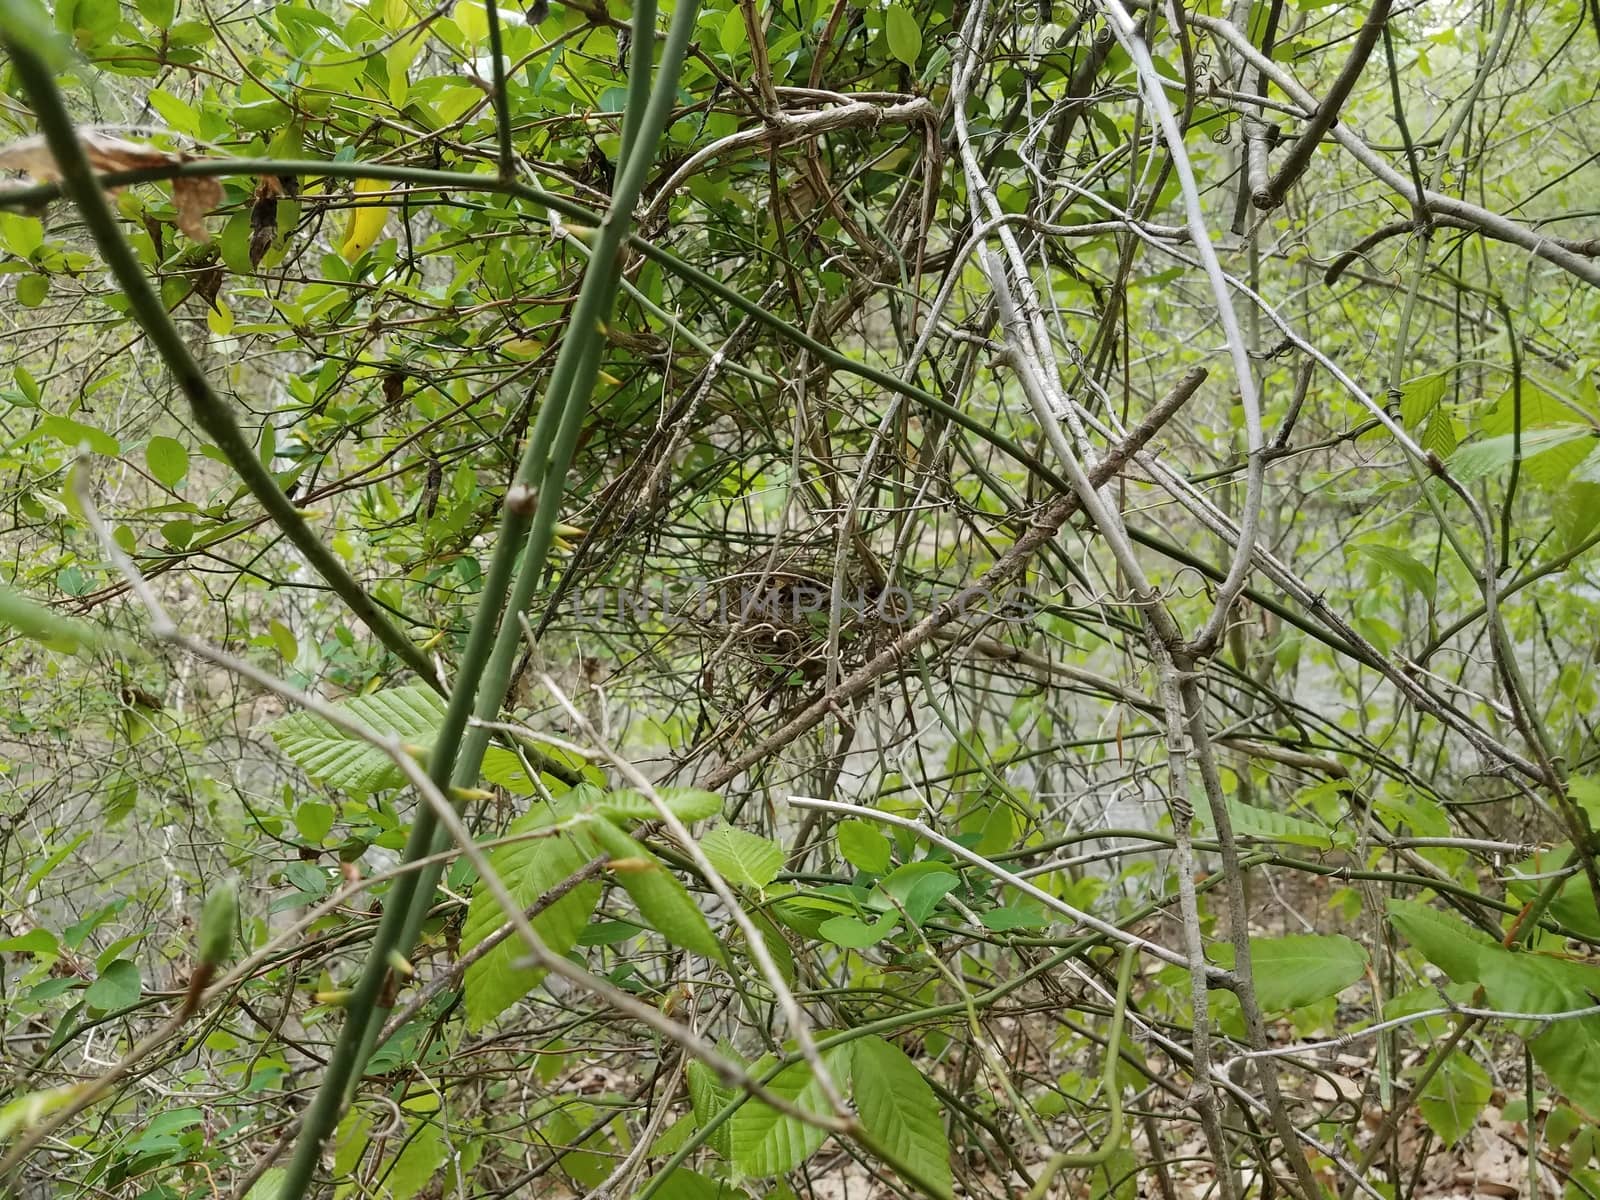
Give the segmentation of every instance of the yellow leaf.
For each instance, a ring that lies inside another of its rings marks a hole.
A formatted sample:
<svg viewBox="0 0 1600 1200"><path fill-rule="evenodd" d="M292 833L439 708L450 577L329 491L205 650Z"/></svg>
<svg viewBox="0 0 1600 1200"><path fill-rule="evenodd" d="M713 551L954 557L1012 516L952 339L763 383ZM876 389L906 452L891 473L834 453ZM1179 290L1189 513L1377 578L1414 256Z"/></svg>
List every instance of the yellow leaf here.
<svg viewBox="0 0 1600 1200"><path fill-rule="evenodd" d="M367 204L351 210L340 254L347 261L353 261L376 243L386 223L389 211L387 206ZM386 182L373 179L358 179L355 184L355 191L358 198L364 195L386 192L389 188Z"/></svg>
<svg viewBox="0 0 1600 1200"><path fill-rule="evenodd" d="M476 46L486 40L488 31L487 15L485 6L472 0L461 0L453 6L452 19L461 31L469 46Z"/></svg>

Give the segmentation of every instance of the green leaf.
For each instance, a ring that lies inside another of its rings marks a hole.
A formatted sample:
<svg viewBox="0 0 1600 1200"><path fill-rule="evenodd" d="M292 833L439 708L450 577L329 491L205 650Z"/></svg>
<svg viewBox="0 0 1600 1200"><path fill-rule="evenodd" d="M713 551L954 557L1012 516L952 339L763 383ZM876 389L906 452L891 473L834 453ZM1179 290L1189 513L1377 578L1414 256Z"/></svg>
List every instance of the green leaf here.
<svg viewBox="0 0 1600 1200"><path fill-rule="evenodd" d="M93 648L108 644L113 639L93 625L61 614L50 608L37 604L8 588L0 587L0 629L14 631L49 648L66 653L74 653L83 648Z"/></svg>
<svg viewBox="0 0 1600 1200"><path fill-rule="evenodd" d="M706 919L681 882L643 845L603 818L597 818L584 827L611 859L614 875L634 902L642 916L673 944L714 961L724 960L725 952Z"/></svg>
<svg viewBox="0 0 1600 1200"><path fill-rule="evenodd" d="M84 994L84 1000L90 1008L106 1012L125 1009L137 1002L140 996L142 987L141 975L137 964L127 959L118 959L105 967L94 982L89 985Z"/></svg>
<svg viewBox="0 0 1600 1200"><path fill-rule="evenodd" d="M189 466L189 455L184 446L174 438L156 435L147 445L145 452L146 462L151 475L168 488L174 488L187 474Z"/></svg>
<svg viewBox="0 0 1600 1200"><path fill-rule="evenodd" d="M594 855L589 841L566 833L499 845L490 854L490 863L517 903L526 909L583 867ZM542 970L513 966L527 954L522 942L513 933L466 969L465 979L467 1023L474 1031L482 1028L538 984ZM530 920L534 929L553 953L564 954L572 948L598 903L602 889L598 881L587 880ZM493 896L481 884L472 897L461 934L461 953L469 953L507 920ZM514 821L505 832L509 837L549 828L550 813L541 810Z"/></svg>
<svg viewBox="0 0 1600 1200"><path fill-rule="evenodd" d="M97 428L64 416L47 416L40 423L40 431L45 435L74 450L86 443L91 451L106 457L116 457L120 452L120 444L114 437Z"/></svg>
<svg viewBox="0 0 1600 1200"><path fill-rule="evenodd" d="M1449 458L1448 465L1451 473L1458 481L1468 482L1488 476L1508 467L1516 456L1516 439L1514 434L1506 434L1477 441L1460 448ZM1554 450L1580 440L1593 438L1595 432L1588 426L1572 424L1525 429L1521 437L1521 452L1524 465L1532 469L1533 461ZM1589 451L1586 444L1570 467L1578 464Z"/></svg>
<svg viewBox="0 0 1600 1200"><path fill-rule="evenodd" d="M285 716L268 727L269 733L288 756L309 775L355 796L399 785L404 777L400 769L384 751L339 729L314 714L303 712ZM408 686L357 696L335 706L374 732L396 735L404 742L425 746L431 743L443 718L444 704L434 692L421 686Z"/></svg>
<svg viewBox="0 0 1600 1200"><path fill-rule="evenodd" d="M1417 431L1431 415L1443 397L1447 381L1446 373L1437 373L1408 381L1401 387L1401 414L1404 425L1410 430Z"/></svg>
<svg viewBox="0 0 1600 1200"><path fill-rule="evenodd" d="M700 847L712 865L731 885L763 889L774 880L783 866L784 856L782 848L772 840L729 826L722 826L700 839Z"/></svg>
<svg viewBox="0 0 1600 1200"><path fill-rule="evenodd" d="M30 274L19 277L14 288L17 302L24 307L31 308L39 307L48 296L50 285L49 277L42 274Z"/></svg>
<svg viewBox="0 0 1600 1200"><path fill-rule="evenodd" d="M731 56L736 55L747 46L747 31L742 12L737 3L725 13L719 25L718 32L719 43L723 52Z"/></svg>
<svg viewBox="0 0 1600 1200"><path fill-rule="evenodd" d="M1584 810L1593 826L1600 827L1600 777L1574 774L1570 779L1568 786L1570 798Z"/></svg>
<svg viewBox="0 0 1600 1200"><path fill-rule="evenodd" d="M1370 559L1406 586L1417 592L1430 602L1434 600L1437 582L1432 570L1424 564L1404 551L1388 546L1364 544L1356 547L1358 552Z"/></svg>
<svg viewBox="0 0 1600 1200"><path fill-rule="evenodd" d="M704 1129L714 1117L732 1102L733 1090L722 1085L714 1071L704 1063L697 1060L690 1063L685 1072L691 1103L697 1124ZM712 1132L708 1140L714 1150L726 1157L728 1153L729 1123L725 1123Z"/></svg>
<svg viewBox="0 0 1600 1200"><path fill-rule="evenodd" d="M1257 998L1262 1010L1279 1011L1304 1006L1337 994L1363 975L1367 961L1366 951L1357 943L1341 935L1289 935L1275 938L1250 938L1250 955ZM1223 942L1213 949L1220 965L1231 966L1233 962L1233 945Z"/></svg>
<svg viewBox="0 0 1600 1200"><path fill-rule="evenodd" d="M850 949L863 949L871 946L889 936L898 926L901 918L899 912L892 911L884 914L870 925L852 916L836 916L821 922L818 931L823 938L835 944Z"/></svg>
<svg viewBox="0 0 1600 1200"><path fill-rule="evenodd" d="M141 15L155 26L165 28L171 26L176 10L176 0L137 0L137 8Z"/></svg>
<svg viewBox="0 0 1600 1200"><path fill-rule="evenodd" d="M44 223L39 218L16 213L0 213L0 247L22 259L29 259L45 243Z"/></svg>
<svg viewBox="0 0 1600 1200"><path fill-rule="evenodd" d="M728 1123L729 1156L736 1168L748 1175L762 1177L780 1175L796 1168L819 1149L829 1136L828 1131L782 1113L758 1099L752 1099L738 1109ZM771 1092L789 1101L797 1108L820 1115L828 1115L827 1105L809 1064L800 1062L787 1067L766 1085ZM750 1069L758 1079L776 1063L771 1056L765 1056Z"/></svg>
<svg viewBox="0 0 1600 1200"><path fill-rule="evenodd" d="M685 1167L679 1167L659 1183L654 1192L658 1200L749 1200L746 1193L728 1183L714 1179ZM662 1154L671 1152L653 1147L652 1153Z"/></svg>
<svg viewBox="0 0 1600 1200"><path fill-rule="evenodd" d="M1600 997L1600 968L1534 953L1517 953L1492 943L1478 951L1479 977L1490 1006L1501 1010L1537 1014L1557 1013L1592 1007ZM1600 1015L1528 1025L1521 1033L1546 1077L1578 1107L1600 1113Z"/></svg>
<svg viewBox="0 0 1600 1200"><path fill-rule="evenodd" d="M885 31L891 55L907 66L914 67L920 55L922 47L922 35L917 20L905 6L899 3L892 3L885 12Z"/></svg>
<svg viewBox="0 0 1600 1200"><path fill-rule="evenodd" d="M291 664L295 662L299 655L298 643L292 631L282 622L273 617L268 623L268 634L281 658L287 663Z"/></svg>
<svg viewBox="0 0 1600 1200"><path fill-rule="evenodd" d="M1593 483L1600 483L1600 445L1588 452L1579 464L1573 468L1570 478L1576 482Z"/></svg>
<svg viewBox="0 0 1600 1200"><path fill-rule="evenodd" d="M212 885L208 891L203 904L196 943L198 960L203 964L217 965L226 961L236 939L239 920L239 889L237 877L231 875Z"/></svg>
<svg viewBox="0 0 1600 1200"><path fill-rule="evenodd" d="M406 1138L401 1142L402 1148L386 1174L384 1191L391 1200L412 1200L428 1183L445 1161L447 1152L437 1124L430 1122L420 1122L413 1125Z"/></svg>
<svg viewBox="0 0 1600 1200"><path fill-rule="evenodd" d="M884 895L874 894L869 900L870 907L880 910L894 910L895 906L885 897L890 897L902 907L910 920L919 925L929 916L942 898L960 884L960 878L947 863L922 861L903 865L879 881L875 887Z"/></svg>
<svg viewBox="0 0 1600 1200"><path fill-rule="evenodd" d="M747 916L761 938L780 975L788 986L792 987L795 981L795 967L793 950L775 923L764 913L758 910L747 910Z"/></svg>
<svg viewBox="0 0 1600 1200"><path fill-rule="evenodd" d="M1440 968L1453 981L1459 983L1477 982L1479 975L1479 953L1482 948L1495 946L1493 940L1479 930L1465 924L1461 919L1441 913L1420 902L1394 899L1387 904L1390 921L1429 961Z"/></svg>
<svg viewBox="0 0 1600 1200"><path fill-rule="evenodd" d="M294 815L294 823L301 836L311 843L320 845L332 829L336 813L331 805L315 801L305 801L296 808Z"/></svg>
<svg viewBox="0 0 1600 1200"><path fill-rule="evenodd" d="M1235 835L1264 841L1306 846L1324 850L1350 847L1354 842L1347 831L1330 829L1312 822L1230 800L1227 805Z"/></svg>
<svg viewBox="0 0 1600 1200"><path fill-rule="evenodd" d="M251 1187L244 1200L279 1200L287 1179L287 1169L274 1166L263 1172L261 1176Z"/></svg>
<svg viewBox="0 0 1600 1200"><path fill-rule="evenodd" d="M893 1164L917 1173L910 1183L934 1196L947 1200L953 1191L949 1144L933 1091L916 1067L898 1047L876 1035L856 1041L851 1073L855 1101L862 1124L873 1140L887 1152Z"/></svg>
<svg viewBox="0 0 1600 1200"><path fill-rule="evenodd" d="M658 812L648 797L633 789L619 789L591 797L584 811L616 821L635 822L658 819ZM656 792L668 809L683 822L691 823L719 814L722 807L722 798L719 794L688 787L661 787Z"/></svg>
<svg viewBox="0 0 1600 1200"><path fill-rule="evenodd" d="M1419 1109L1425 1121L1446 1146L1453 1145L1475 1126L1477 1116L1492 1094L1492 1083L1486 1071L1466 1053L1458 1048L1447 1057L1423 1090L1419 1100Z"/></svg>
<svg viewBox="0 0 1600 1200"><path fill-rule="evenodd" d="M992 909L981 914L980 921L985 928L998 933L1021 928L1044 928L1050 924L1049 914L1035 902L1025 902Z"/></svg>
<svg viewBox="0 0 1600 1200"><path fill-rule="evenodd" d="M882 875L889 871L892 859L892 847L888 838L874 825L863 820L849 819L838 823L837 834L839 849L844 858L860 870L872 874Z"/></svg>
<svg viewBox="0 0 1600 1200"><path fill-rule="evenodd" d="M1446 408L1437 406L1429 416L1426 426L1421 433L1420 442L1424 449L1431 451L1443 459L1448 459L1458 447L1458 440L1455 422Z"/></svg>

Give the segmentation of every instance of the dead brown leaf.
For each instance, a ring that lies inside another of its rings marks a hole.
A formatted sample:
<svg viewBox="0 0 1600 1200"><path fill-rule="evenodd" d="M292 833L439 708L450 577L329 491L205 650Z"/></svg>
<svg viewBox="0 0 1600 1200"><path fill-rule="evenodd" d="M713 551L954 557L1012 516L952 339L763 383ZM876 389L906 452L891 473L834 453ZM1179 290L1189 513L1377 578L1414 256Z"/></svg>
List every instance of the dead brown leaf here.
<svg viewBox="0 0 1600 1200"><path fill-rule="evenodd" d="M122 139L91 128L80 128L77 132L78 141L91 167L98 173L113 173L179 164L192 160L188 155ZM203 219L222 199L222 186L216 179L208 177L182 177L172 181L179 228L194 241L204 244L211 239ZM18 171L41 183L56 182L62 177L60 168L43 135L36 135L0 148L0 169Z"/></svg>
<svg viewBox="0 0 1600 1200"><path fill-rule="evenodd" d="M265 176L261 180L252 199L251 218L251 235L249 251L252 265L257 266L278 237L277 223L279 198L296 194L296 181L291 177Z"/></svg>
<svg viewBox="0 0 1600 1200"><path fill-rule="evenodd" d="M205 216L220 203L223 197L223 190L219 181L211 176L201 177L179 177L173 181L178 225L185 235L197 243L209 243L210 235L204 221Z"/></svg>

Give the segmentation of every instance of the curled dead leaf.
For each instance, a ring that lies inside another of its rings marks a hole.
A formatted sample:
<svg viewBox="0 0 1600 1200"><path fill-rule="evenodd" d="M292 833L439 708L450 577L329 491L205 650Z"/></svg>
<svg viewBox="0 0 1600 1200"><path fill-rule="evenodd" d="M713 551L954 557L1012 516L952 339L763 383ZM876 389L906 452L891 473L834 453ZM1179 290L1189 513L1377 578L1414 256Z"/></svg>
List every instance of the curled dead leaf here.
<svg viewBox="0 0 1600 1200"><path fill-rule="evenodd" d="M277 222L280 198L297 195L297 182L293 177L263 176L253 196L250 220L251 233L249 251L252 266L257 266L278 238Z"/></svg>
<svg viewBox="0 0 1600 1200"><path fill-rule="evenodd" d="M92 128L77 129L78 141L91 167L101 174L168 166L192 161L190 156L119 138ZM222 200L222 186L216 179L208 177L182 177L172 181L179 228L195 242L206 243L210 237L203 218ZM56 182L62 177L60 168L43 135L36 135L0 148L0 169L18 171L41 183Z"/></svg>
<svg viewBox="0 0 1600 1200"><path fill-rule="evenodd" d="M78 132L78 140L90 164L97 172L108 173L154 167L184 161L181 156L149 145L130 142L90 128L80 128ZM36 135L0 148L0 168L26 173L37 182L53 182L62 178L60 169L43 135Z"/></svg>
<svg viewBox="0 0 1600 1200"><path fill-rule="evenodd" d="M174 197L177 210L177 223L186 236L198 243L208 243L211 237L204 223L205 216L220 203L223 197L223 190L219 181L211 176L201 177L179 177L173 181Z"/></svg>

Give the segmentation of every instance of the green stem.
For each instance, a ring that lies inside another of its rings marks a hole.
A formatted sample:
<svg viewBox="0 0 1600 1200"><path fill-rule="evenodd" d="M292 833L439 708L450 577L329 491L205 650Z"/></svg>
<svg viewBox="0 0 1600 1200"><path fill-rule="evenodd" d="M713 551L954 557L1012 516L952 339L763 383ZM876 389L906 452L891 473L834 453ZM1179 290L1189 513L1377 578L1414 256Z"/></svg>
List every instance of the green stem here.
<svg viewBox="0 0 1600 1200"><path fill-rule="evenodd" d="M516 174L516 159L513 139L509 98L505 69L505 58L502 43L502 35L496 0L484 0L492 67L493 104L496 120L500 177L508 181L514 179Z"/></svg>
<svg viewBox="0 0 1600 1200"><path fill-rule="evenodd" d="M614 302L631 214L667 123L698 7L693 1L676 10L658 81L640 118L632 151L624 162L608 213L599 226L595 246L541 408L508 493L500 529L455 688L430 761L430 777L442 788L475 784L491 734L483 726L467 727L471 712L491 721L497 716L512 669L520 631L517 619L542 573L561 502L564 483L599 368L603 324ZM291 1200L305 1195L325 1141L354 1090L390 1007L381 1000L392 954L407 955L418 938L443 867L435 863L393 888L334 1052L307 1117L279 1196ZM410 862L437 850L444 839L431 809L418 807L403 859ZM650 40L632 62L632 71L650 71Z"/></svg>
<svg viewBox="0 0 1600 1200"><path fill-rule="evenodd" d="M1063 1169L1102 1166L1121 1148L1122 1138L1123 1114L1120 1092L1117 1083L1117 1065L1136 952L1135 945L1126 944L1123 949L1118 975L1118 983L1104 1068L1102 1089L1109 1108L1109 1123L1104 1139L1096 1150L1074 1154L1057 1152L1049 1159L1028 1195L1028 1200L1043 1200L1056 1175Z"/></svg>

